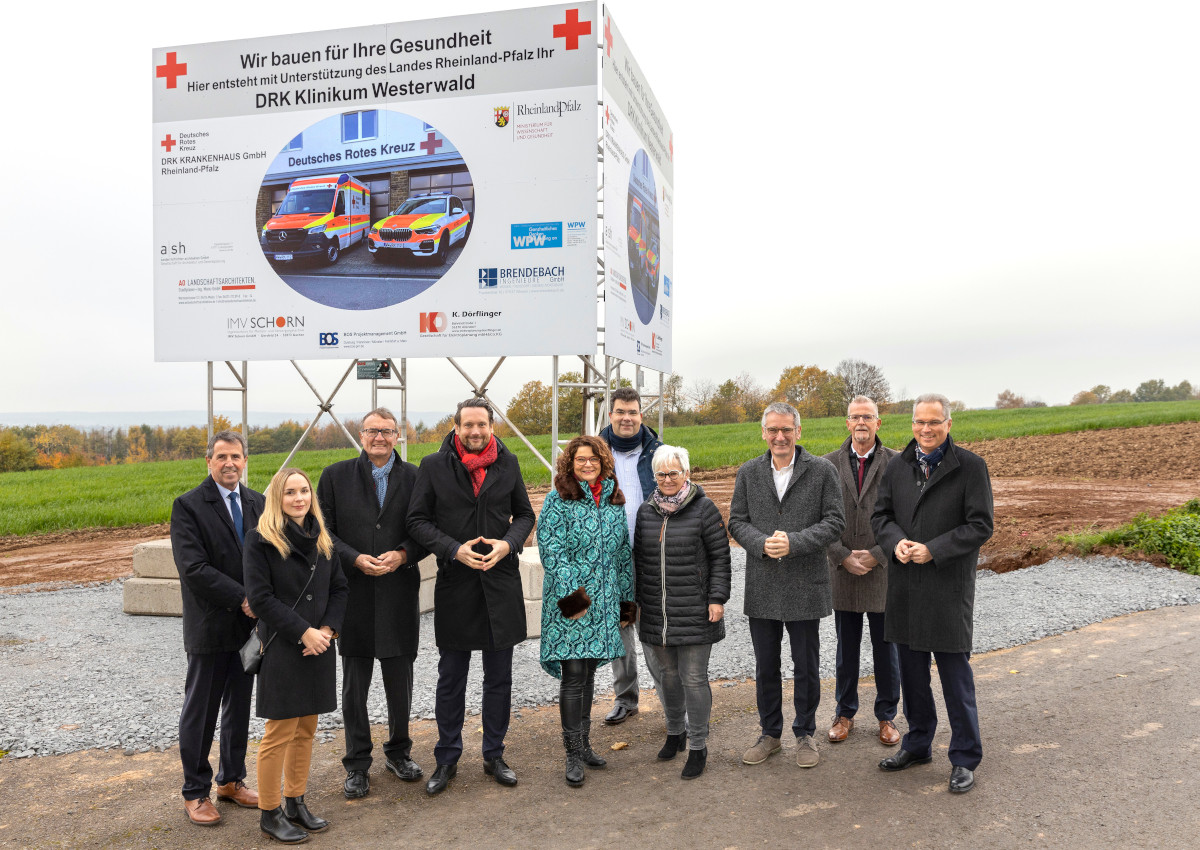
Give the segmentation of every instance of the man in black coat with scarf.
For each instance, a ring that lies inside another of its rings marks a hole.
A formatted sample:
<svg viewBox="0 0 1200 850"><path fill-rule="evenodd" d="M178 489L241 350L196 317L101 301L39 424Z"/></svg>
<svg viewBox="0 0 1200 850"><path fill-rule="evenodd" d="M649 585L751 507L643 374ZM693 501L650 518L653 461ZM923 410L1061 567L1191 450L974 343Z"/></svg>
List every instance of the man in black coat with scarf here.
<svg viewBox="0 0 1200 850"><path fill-rule="evenodd" d="M180 755L184 773L183 794L187 816L196 825L210 826L218 824L221 816L209 798L213 777L209 756L219 710L221 728L219 769L216 777L218 798L248 808L258 808L258 794L244 785L250 705L254 677L243 672L238 651L248 638L254 622L243 581L243 544L245 533L255 527L264 507L263 495L239 483L247 462L247 444L240 432L224 430L212 435L205 450L209 474L200 485L177 498L172 507L170 533L173 555L180 577L183 608L183 632L187 663L184 701L179 722Z"/></svg>
<svg viewBox="0 0 1200 850"><path fill-rule="evenodd" d="M536 522L516 457L492 434L493 412L485 399L473 398L460 403L454 417L454 431L446 437L439 451L422 459L409 512L409 528L412 538L437 556L438 570L435 586L435 635L440 655L435 711L439 734L435 754L437 768L425 787L430 795L441 793L456 773L461 754L466 682L472 651L481 651L483 671L482 713L484 770L502 785L515 785L518 778L502 757L510 715L513 647L528 636L518 554Z"/></svg>
<svg viewBox="0 0 1200 850"><path fill-rule="evenodd" d="M338 641L343 671L342 703L346 749L342 764L348 773L343 788L346 799L359 798L368 795L372 745L367 700L375 659L379 659L388 710L389 737L383 746L386 768L403 781L418 781L423 771L412 758L409 725L413 688L413 670L419 643L419 561L428 553L410 539L407 527L408 511L418 468L400 459L394 450L399 436L396 418L387 408L378 408L365 415L359 432L364 449L359 457L332 464L323 471L316 491L327 527L332 536L350 588L346 616Z"/></svg>
<svg viewBox="0 0 1200 850"><path fill-rule="evenodd" d="M937 720L930 680L931 655L936 661L952 732L948 754L952 767L949 790L960 794L971 790L982 752L973 676L969 661L972 649L975 576L980 548L993 532L993 499L986 463L980 457L954 444L950 436L951 412L947 397L930 393L917 398L913 414L913 441L890 463L881 482L871 525L877 542L889 557L885 637L897 646L908 731L897 754L880 761L880 768L891 772L930 762Z"/></svg>

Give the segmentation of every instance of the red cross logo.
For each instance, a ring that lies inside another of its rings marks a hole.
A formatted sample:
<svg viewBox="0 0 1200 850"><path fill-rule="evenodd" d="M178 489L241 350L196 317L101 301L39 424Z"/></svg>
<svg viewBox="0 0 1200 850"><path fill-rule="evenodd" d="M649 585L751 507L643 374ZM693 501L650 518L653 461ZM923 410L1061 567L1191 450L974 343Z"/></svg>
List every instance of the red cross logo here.
<svg viewBox="0 0 1200 850"><path fill-rule="evenodd" d="M606 20L604 35L606 43L606 53L610 58L613 44L613 38L611 28L611 18L609 15Z"/></svg>
<svg viewBox="0 0 1200 850"><path fill-rule="evenodd" d="M168 52L166 55L166 60L165 64L156 66L156 78L166 78L166 88L172 89L177 87L177 78L187 74L187 63L177 63L177 56L176 52Z"/></svg>
<svg viewBox="0 0 1200 850"><path fill-rule="evenodd" d="M591 21L579 22L579 9L568 9L566 13L564 23L553 25L553 38L564 38L566 45L565 50L574 50L579 48L579 36L591 34Z"/></svg>
<svg viewBox="0 0 1200 850"><path fill-rule="evenodd" d="M443 145L443 141L436 138L436 134L433 132L429 132L426 140L421 143L420 146L427 154L434 154L438 148Z"/></svg>
<svg viewBox="0 0 1200 850"><path fill-rule="evenodd" d="M605 115L605 123L607 124L609 121L609 108L606 104Z"/></svg>
<svg viewBox="0 0 1200 850"><path fill-rule="evenodd" d="M171 152L173 147L177 144L177 141L172 138L170 133L168 133L165 139L159 143L160 145L165 148L167 153Z"/></svg>

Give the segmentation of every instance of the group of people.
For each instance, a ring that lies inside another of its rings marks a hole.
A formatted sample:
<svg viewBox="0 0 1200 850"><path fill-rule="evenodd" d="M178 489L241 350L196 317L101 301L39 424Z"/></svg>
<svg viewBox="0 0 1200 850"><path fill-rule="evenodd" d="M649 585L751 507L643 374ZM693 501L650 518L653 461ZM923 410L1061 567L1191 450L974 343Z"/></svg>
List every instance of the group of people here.
<svg viewBox="0 0 1200 850"><path fill-rule="evenodd" d="M617 725L638 712L638 643L663 707L667 734L658 759L689 752L680 776L691 780L705 772L712 696L707 673L712 646L725 637L725 605L731 593L730 536L746 550L745 609L756 660L756 693L761 733L742 761L759 765L781 749L783 726L781 644L786 630L793 660L797 766L817 766L816 715L820 692L818 622L834 612L838 640L836 711L827 740L846 740L858 709L859 648L865 612L873 649L880 743L901 748L879 764L884 771L930 762L936 715L930 684L931 655L936 659L951 726L951 791L969 791L982 753L970 664L974 572L980 547L992 533L992 497L985 463L952 442L949 403L942 395L920 396L913 410L913 440L901 454L881 445L877 405L861 395L850 402L845 444L822 459L802 449L800 415L787 403L770 404L761 419L768 451L739 468L728 521L691 476L687 449L666 445L642 422L640 394L624 387L613 392L608 425L598 436L578 436L563 449L535 527L543 574L540 653L541 667L559 680L566 784L582 786L586 769L605 766L590 738L596 669L612 662L616 698L604 722ZM342 657L346 799L369 794L373 744L366 703L378 659L389 713L384 766L402 781L417 782L425 773L412 757L409 723L420 622L418 561L436 555L434 628L438 652L436 767L424 786L431 796L446 790L462 756L466 682L473 652L482 656L482 769L504 787L519 781L504 757L511 705L513 648L528 635L518 556L536 521L516 458L493 433L494 415L486 400L472 397L457 406L452 433L417 468L397 455L398 422L385 407L363 418L361 456L326 467L315 490L304 471L288 467L275 474L264 496L241 484L248 448L240 432L220 431L207 444L208 477L173 504L170 538L182 585L187 678L179 730L186 814L197 825L219 824L209 754L219 714L221 731L216 799L259 810L261 831L281 842L296 843L330 826L306 807L305 794L318 715L337 708L334 640ZM251 691L266 728L257 757L257 793L245 784ZM257 690L239 652L253 630L262 646ZM902 740L894 722L902 691L908 730Z"/></svg>

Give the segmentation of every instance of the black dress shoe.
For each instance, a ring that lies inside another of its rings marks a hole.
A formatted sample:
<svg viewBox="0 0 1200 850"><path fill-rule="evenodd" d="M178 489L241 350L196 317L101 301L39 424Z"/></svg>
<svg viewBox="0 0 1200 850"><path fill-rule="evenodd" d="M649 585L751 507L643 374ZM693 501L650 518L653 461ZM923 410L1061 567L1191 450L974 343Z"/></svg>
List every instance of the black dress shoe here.
<svg viewBox="0 0 1200 850"><path fill-rule="evenodd" d="M260 817L260 827L261 831L277 841L287 844L296 844L306 841L309 837L308 833L288 820L285 815L282 807L278 807L272 811L262 810Z"/></svg>
<svg viewBox="0 0 1200 850"><path fill-rule="evenodd" d="M431 777L426 784L426 790L429 795L435 795L440 793L445 790L450 780L456 776L457 768L456 764L445 765L439 764Z"/></svg>
<svg viewBox="0 0 1200 850"><path fill-rule="evenodd" d="M303 795L293 798L284 796L284 813L286 818L294 824L309 832L320 832L331 826L328 820L313 815L306 806Z"/></svg>
<svg viewBox="0 0 1200 850"><path fill-rule="evenodd" d="M974 783L974 775L972 770L962 766L953 766L949 783L949 791L953 793L964 793L972 790Z"/></svg>
<svg viewBox="0 0 1200 850"><path fill-rule="evenodd" d="M364 797L368 795L370 787L368 775L365 770L353 770L349 771L343 787L344 795L347 799L354 799Z"/></svg>
<svg viewBox="0 0 1200 850"><path fill-rule="evenodd" d="M502 757L484 761L484 771L489 775L493 776L496 782L502 785L511 787L517 785L517 777L515 773L506 763Z"/></svg>
<svg viewBox="0 0 1200 850"><path fill-rule="evenodd" d="M638 708L634 707L630 708L618 703L612 709L605 717L604 722L609 725L617 725L623 722L629 717L638 714Z"/></svg>
<svg viewBox="0 0 1200 850"><path fill-rule="evenodd" d="M913 765L926 764L932 762L932 756L920 757L904 749L900 749L896 754L883 759L879 763L880 769L886 771L898 771L903 770Z"/></svg>
<svg viewBox="0 0 1200 850"><path fill-rule="evenodd" d="M419 780L423 775L423 771L417 763L407 756L403 756L395 760L387 759L385 763L386 769L391 772L400 779L407 782L413 782Z"/></svg>

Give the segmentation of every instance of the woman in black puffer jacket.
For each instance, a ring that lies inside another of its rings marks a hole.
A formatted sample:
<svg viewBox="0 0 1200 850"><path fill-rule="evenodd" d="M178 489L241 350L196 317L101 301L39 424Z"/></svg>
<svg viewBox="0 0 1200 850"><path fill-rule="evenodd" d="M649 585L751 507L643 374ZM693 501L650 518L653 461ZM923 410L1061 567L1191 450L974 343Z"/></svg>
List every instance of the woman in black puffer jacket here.
<svg viewBox="0 0 1200 850"><path fill-rule="evenodd" d="M668 761L687 746L690 754L681 776L689 780L703 773L708 755L706 746L712 698L708 677L708 663L712 645L725 637L724 606L730 595L731 572L729 540L720 512L699 486L691 483L687 450L663 444L654 454L652 465L657 487L638 510L634 547L635 595L640 617L639 634L645 652L653 654L661 671L660 697L666 718L668 737L657 757Z"/></svg>

